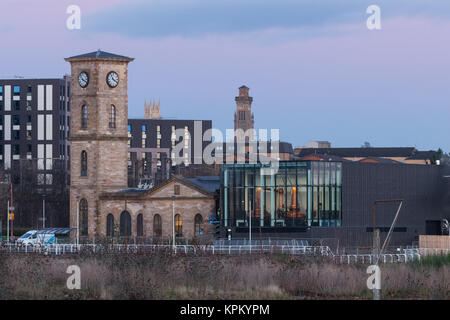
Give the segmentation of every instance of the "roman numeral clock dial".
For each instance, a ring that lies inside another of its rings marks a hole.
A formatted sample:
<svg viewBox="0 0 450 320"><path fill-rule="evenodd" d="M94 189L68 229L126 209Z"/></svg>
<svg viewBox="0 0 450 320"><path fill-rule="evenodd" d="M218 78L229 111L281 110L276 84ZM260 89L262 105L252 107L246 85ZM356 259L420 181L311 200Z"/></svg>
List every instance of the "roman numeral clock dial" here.
<svg viewBox="0 0 450 320"><path fill-rule="evenodd" d="M113 71L112 71L107 74L107 83L109 87L113 88L117 87L117 86L119 82L119 77L117 73Z"/></svg>
<svg viewBox="0 0 450 320"><path fill-rule="evenodd" d="M79 74L78 78L78 82L79 84L82 88L86 88L88 86L89 82L89 76L87 72L83 71Z"/></svg>

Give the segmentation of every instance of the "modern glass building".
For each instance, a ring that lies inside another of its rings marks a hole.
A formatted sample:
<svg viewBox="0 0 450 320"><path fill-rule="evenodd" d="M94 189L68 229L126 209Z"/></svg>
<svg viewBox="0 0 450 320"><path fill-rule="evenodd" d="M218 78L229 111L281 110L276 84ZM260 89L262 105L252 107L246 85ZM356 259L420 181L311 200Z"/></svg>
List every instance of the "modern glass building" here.
<svg viewBox="0 0 450 320"><path fill-rule="evenodd" d="M340 246L371 246L373 239L373 214L372 210L375 201L384 200L401 199L403 204L392 235L391 245L406 245L417 241L421 234L440 234L439 227L443 219L450 220L450 184L448 177L450 168L446 166L393 163L371 163L334 159L330 156L326 160L280 161L278 171L273 174L265 175L270 170L262 164L239 163L222 165L221 175L220 218L222 228L231 229L233 239L249 238L249 229L259 233L261 237L290 239L297 238L325 241L327 245ZM381 203L376 206L375 215L375 227L381 230L381 242L384 240L391 226L399 203Z"/></svg>
<svg viewBox="0 0 450 320"><path fill-rule="evenodd" d="M327 227L341 227L342 215L342 162L296 161L282 161L274 174L264 175L269 170L264 170L263 164L224 164L221 171L221 218L225 227L248 227L250 222L253 227L272 229L277 232L283 231L298 231L312 226Z"/></svg>

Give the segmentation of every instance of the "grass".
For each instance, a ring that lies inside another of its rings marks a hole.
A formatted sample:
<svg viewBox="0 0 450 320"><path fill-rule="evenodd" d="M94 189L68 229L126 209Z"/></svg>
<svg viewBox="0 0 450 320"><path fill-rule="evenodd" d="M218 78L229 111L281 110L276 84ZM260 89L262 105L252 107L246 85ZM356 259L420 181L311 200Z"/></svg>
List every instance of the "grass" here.
<svg viewBox="0 0 450 320"><path fill-rule="evenodd" d="M184 256L162 251L151 254L119 255L121 254L95 255L83 254L71 256L17 255L0 254L0 299L209 299L371 299L372 293L366 288L366 266L358 264L346 265L335 264L324 258L313 258L275 254L271 255L231 256L216 256L207 254ZM427 258L420 263L381 265L383 299L450 299L450 265L447 259L436 263L433 257ZM66 270L68 266L75 264L81 268L81 290L70 290L66 288L67 275Z"/></svg>
<svg viewBox="0 0 450 320"><path fill-rule="evenodd" d="M450 266L450 254L444 254L440 255L434 255L422 256L420 261L415 260L414 264L417 266L429 267L440 268L444 266Z"/></svg>

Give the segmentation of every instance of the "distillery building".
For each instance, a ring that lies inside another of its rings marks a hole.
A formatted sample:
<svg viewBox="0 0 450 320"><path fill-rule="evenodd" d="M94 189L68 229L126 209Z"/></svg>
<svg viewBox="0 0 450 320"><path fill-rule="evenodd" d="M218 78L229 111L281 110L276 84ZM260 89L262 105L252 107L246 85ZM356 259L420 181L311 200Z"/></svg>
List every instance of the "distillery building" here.
<svg viewBox="0 0 450 320"><path fill-rule="evenodd" d="M420 165L393 163L362 163L331 156L324 161L281 161L275 174L263 175L262 164L227 164L222 166L221 177L221 207L220 212L224 228L231 229L234 238L248 238L250 230L256 239L260 236L264 238L299 238L322 242L326 240L329 245L358 246L370 246L372 242L373 219L372 208L376 200L403 200L398 220L393 231L392 244L410 244L418 240L419 234L439 234L441 220L450 218L448 203L448 183L446 177L447 167L434 165ZM380 203L375 206L375 228L380 229L382 237L386 236L400 202L391 203Z"/></svg>

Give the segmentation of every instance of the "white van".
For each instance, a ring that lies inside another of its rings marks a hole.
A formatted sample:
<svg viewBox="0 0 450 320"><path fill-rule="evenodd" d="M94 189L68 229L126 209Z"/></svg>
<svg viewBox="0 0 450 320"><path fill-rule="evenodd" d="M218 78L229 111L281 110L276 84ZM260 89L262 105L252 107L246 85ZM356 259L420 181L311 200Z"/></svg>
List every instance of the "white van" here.
<svg viewBox="0 0 450 320"><path fill-rule="evenodd" d="M30 230L23 235L18 239L17 239L16 243L25 245L46 244L54 244L55 242L55 234L44 233L40 233L39 234L37 230Z"/></svg>

